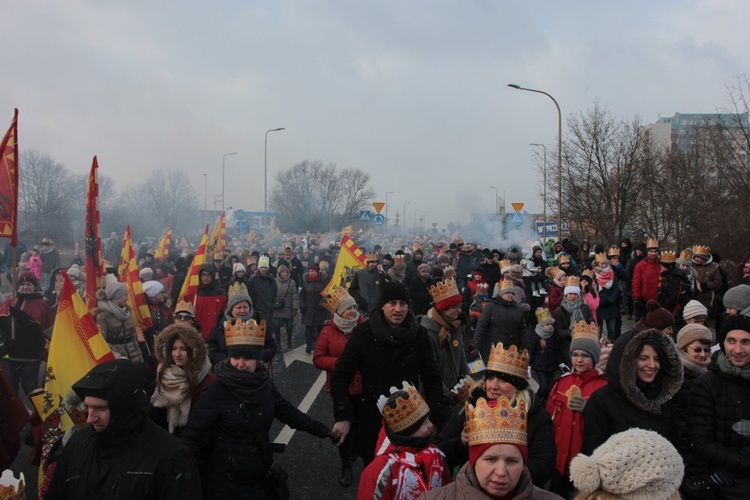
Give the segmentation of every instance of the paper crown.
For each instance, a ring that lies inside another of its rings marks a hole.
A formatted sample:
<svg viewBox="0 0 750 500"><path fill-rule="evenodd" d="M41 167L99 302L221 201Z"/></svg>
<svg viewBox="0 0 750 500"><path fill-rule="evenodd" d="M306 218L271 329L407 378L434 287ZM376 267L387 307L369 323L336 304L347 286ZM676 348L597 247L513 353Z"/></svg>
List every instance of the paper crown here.
<svg viewBox="0 0 750 500"><path fill-rule="evenodd" d="M561 255L560 255L558 259L558 265L565 263L570 263L571 261L571 259L569 255L565 254Z"/></svg>
<svg viewBox="0 0 750 500"><path fill-rule="evenodd" d="M552 317L549 309L545 307L540 307L536 309L535 313L537 324L548 324L554 321Z"/></svg>
<svg viewBox="0 0 750 500"><path fill-rule="evenodd" d="M612 258L613 257L619 257L620 255L620 248L614 245L609 248L608 255L608 257Z"/></svg>
<svg viewBox="0 0 750 500"><path fill-rule="evenodd" d="M459 238L453 241L457 245L462 245L464 243L463 239Z"/></svg>
<svg viewBox="0 0 750 500"><path fill-rule="evenodd" d="M21 471L17 480L15 477L11 469L4 470L0 476L0 498L10 500L21 500L26 498L25 476Z"/></svg>
<svg viewBox="0 0 750 500"><path fill-rule="evenodd" d="M694 255L692 250L690 249L686 249L682 251L681 252L679 258L678 257L677 262L682 264L689 265L691 264L693 256Z"/></svg>
<svg viewBox="0 0 750 500"><path fill-rule="evenodd" d="M406 263L406 255L404 254L395 254L393 260L394 266L400 264L405 265Z"/></svg>
<svg viewBox="0 0 750 500"><path fill-rule="evenodd" d="M664 251L661 253L661 257L660 259L662 263L667 264L673 263L675 262L677 257L675 252L673 251Z"/></svg>
<svg viewBox="0 0 750 500"><path fill-rule="evenodd" d="M263 347L265 342L266 323L262 320L259 325L255 320L250 319L245 322L239 319L224 322L224 331L227 347L238 346L248 346Z"/></svg>
<svg viewBox="0 0 750 500"><path fill-rule="evenodd" d="M647 241L647 249L656 248L657 250L659 246L659 242L657 239L653 238L649 238Z"/></svg>
<svg viewBox="0 0 750 500"><path fill-rule="evenodd" d="M502 280L498 283L499 285L499 295L508 292L515 292L515 285L512 279L508 278Z"/></svg>
<svg viewBox="0 0 750 500"><path fill-rule="evenodd" d="M597 263L606 262L609 260L607 254L603 252L600 252L595 254L595 260Z"/></svg>
<svg viewBox="0 0 750 500"><path fill-rule="evenodd" d="M474 380L468 375L463 378L451 389L451 393L452 393L458 402L462 402L466 400L469 396L472 388L474 384Z"/></svg>
<svg viewBox="0 0 750 500"><path fill-rule="evenodd" d="M344 300L350 296L346 288L342 287L334 287L331 292L323 296L323 301L322 305L331 313L336 313L339 306Z"/></svg>
<svg viewBox="0 0 750 500"><path fill-rule="evenodd" d="M402 388L392 387L391 386L389 396L381 395L377 402L378 409L383 416L387 424L393 432L397 433L407 429L416 423L429 413L429 407L421 396L417 389L406 381L402 381ZM398 394L395 398L395 402L387 404L388 399L394 394Z"/></svg>
<svg viewBox="0 0 750 500"><path fill-rule="evenodd" d="M436 304L449 299L454 296L460 296L455 279L445 279L445 280L429 287L429 292L433 300Z"/></svg>
<svg viewBox="0 0 750 500"><path fill-rule="evenodd" d="M501 342L492 347L487 364L487 370L499 372L525 379L526 379L529 362L529 354L527 349L524 349L519 353L517 345L512 345L506 350Z"/></svg>
<svg viewBox="0 0 750 500"><path fill-rule="evenodd" d="M195 316L195 308L193 304L184 300L180 300L177 304L175 310L175 314L182 313L186 313L192 315L190 316Z"/></svg>
<svg viewBox="0 0 750 500"><path fill-rule="evenodd" d="M574 276L567 276L565 286L568 287L579 287L580 289L580 280L578 277Z"/></svg>
<svg viewBox="0 0 750 500"><path fill-rule="evenodd" d="M474 407L467 401L465 405L468 437L470 446L485 444L496 444L500 443L515 444L526 446L527 442L527 418L526 405L523 399L519 399L518 406L514 408L508 398L501 396L496 401L496 405L492 408L485 398L479 398Z"/></svg>
<svg viewBox="0 0 750 500"><path fill-rule="evenodd" d="M499 262L499 266L501 270L501 274L503 274L510 271L510 267L511 268L513 264L511 260L507 259L504 259Z"/></svg>
<svg viewBox="0 0 750 500"><path fill-rule="evenodd" d="M571 330L571 339L587 338L592 339L597 342L599 342L599 333L600 329L595 322L588 323L583 320L579 322L573 322Z"/></svg>
<svg viewBox="0 0 750 500"><path fill-rule="evenodd" d="M489 291L489 284L487 283L478 283L476 287L476 293L479 294L487 294Z"/></svg>
<svg viewBox="0 0 750 500"><path fill-rule="evenodd" d="M421 246L418 244L416 243L412 245L412 249L414 253L415 252L418 250L421 250Z"/></svg>
<svg viewBox="0 0 750 500"><path fill-rule="evenodd" d="M455 269L451 266L449 264L443 271L443 280L447 280L455 278L456 273Z"/></svg>
<svg viewBox="0 0 750 500"><path fill-rule="evenodd" d="M228 291L228 299L231 300L234 296L238 295L242 295L249 296L248 291L244 283L236 282L232 285L231 285Z"/></svg>
<svg viewBox="0 0 750 500"><path fill-rule="evenodd" d="M223 261L224 259L224 257L222 253L220 252L215 252L213 256L213 260L216 261Z"/></svg>
<svg viewBox="0 0 750 500"><path fill-rule="evenodd" d="M376 253L372 252L366 255L366 262L379 262L378 256Z"/></svg>
<svg viewBox="0 0 750 500"><path fill-rule="evenodd" d="M585 277L584 276L588 277L591 282L594 282L595 280L595 274L593 270L589 269L582 271L582 275L581 278Z"/></svg>
<svg viewBox="0 0 750 500"><path fill-rule="evenodd" d="M693 245L692 249L694 256L707 257L708 257L710 251L710 247L701 245Z"/></svg>
<svg viewBox="0 0 750 500"><path fill-rule="evenodd" d="M545 273L549 278L554 279L558 277L558 276L562 274L564 276L565 272L557 267L548 267L545 271Z"/></svg>
<svg viewBox="0 0 750 500"><path fill-rule="evenodd" d="M258 261L258 267L260 268L264 267L269 268L270 266L270 259L269 255L265 254L261 255Z"/></svg>

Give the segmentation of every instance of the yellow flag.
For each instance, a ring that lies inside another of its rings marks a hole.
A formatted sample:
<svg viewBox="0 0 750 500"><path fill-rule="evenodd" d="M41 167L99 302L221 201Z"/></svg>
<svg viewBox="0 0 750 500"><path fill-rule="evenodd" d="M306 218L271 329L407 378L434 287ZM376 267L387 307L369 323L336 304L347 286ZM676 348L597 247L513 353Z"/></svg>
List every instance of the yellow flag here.
<svg viewBox="0 0 750 500"><path fill-rule="evenodd" d="M328 294L333 288L338 287L348 288L356 271L366 267L366 257L362 251L348 236L343 236L341 244L341 249L337 258L331 278L329 282L321 293L322 297Z"/></svg>

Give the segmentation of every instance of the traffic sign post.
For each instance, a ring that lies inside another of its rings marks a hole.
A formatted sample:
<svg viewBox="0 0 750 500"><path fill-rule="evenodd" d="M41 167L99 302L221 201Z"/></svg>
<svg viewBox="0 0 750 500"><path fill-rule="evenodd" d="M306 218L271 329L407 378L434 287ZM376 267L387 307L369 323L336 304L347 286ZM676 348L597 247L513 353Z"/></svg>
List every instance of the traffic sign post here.
<svg viewBox="0 0 750 500"><path fill-rule="evenodd" d="M374 224L378 225L382 225L384 223L385 219L383 215L378 213L378 214L375 215L372 220Z"/></svg>
<svg viewBox="0 0 750 500"><path fill-rule="evenodd" d="M381 212L385 205L385 203L383 202L373 202L373 204L372 204L378 214Z"/></svg>
<svg viewBox="0 0 750 500"><path fill-rule="evenodd" d="M524 222L523 214L515 212L517 213L511 213L509 217L510 223L516 226L522 226Z"/></svg>
<svg viewBox="0 0 750 500"><path fill-rule="evenodd" d="M367 222L371 220L371 212L368 210L361 210L359 220L362 221Z"/></svg>
<svg viewBox="0 0 750 500"><path fill-rule="evenodd" d="M245 233L247 229L247 225L246 220L242 219L236 221L234 226L236 230L240 233Z"/></svg>

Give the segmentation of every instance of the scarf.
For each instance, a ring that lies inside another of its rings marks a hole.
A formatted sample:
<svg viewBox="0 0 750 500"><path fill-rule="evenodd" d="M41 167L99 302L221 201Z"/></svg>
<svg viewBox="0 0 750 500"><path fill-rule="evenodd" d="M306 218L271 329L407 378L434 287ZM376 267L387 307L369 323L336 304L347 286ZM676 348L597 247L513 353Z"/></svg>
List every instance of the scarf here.
<svg viewBox="0 0 750 500"><path fill-rule="evenodd" d="M678 355L681 362L685 369L695 374L695 375L699 375L706 372L711 360L710 358L707 358L705 362L701 363L687 355L683 350L678 350Z"/></svg>
<svg viewBox="0 0 750 500"><path fill-rule="evenodd" d="M163 370L162 384L158 385L151 399L153 406L162 408L167 407L168 432L173 433L175 428L185 426L187 422L191 406L190 388L185 371L181 367L171 364L166 366Z"/></svg>
<svg viewBox="0 0 750 500"><path fill-rule="evenodd" d="M345 334L350 334L355 326L356 327L360 317L358 310L357 315L353 320L348 320L344 318L337 314L333 314L333 321L337 328Z"/></svg>
<svg viewBox="0 0 750 500"><path fill-rule="evenodd" d="M401 283L403 283L405 279L405 275L404 274L400 275L396 274L396 273L393 268L390 268L386 273L392 280Z"/></svg>
<svg viewBox="0 0 750 500"><path fill-rule="evenodd" d="M548 330L544 329L541 325L536 325L535 329L535 333L542 339L545 340L550 338L554 333L554 329L550 330Z"/></svg>
<svg viewBox="0 0 750 500"><path fill-rule="evenodd" d="M123 308L116 305L110 301L98 301L97 306L101 309L105 310L111 313L116 319L120 321L124 321L128 319L131 315L129 308L127 306Z"/></svg>
<svg viewBox="0 0 750 500"><path fill-rule="evenodd" d="M391 346L397 347L411 342L416 339L419 331L419 327L412 313L408 313L406 319L402 324L395 328L391 327L386 321L382 310L379 309L374 311L370 319L372 333L376 340Z"/></svg>
<svg viewBox="0 0 750 500"><path fill-rule="evenodd" d="M571 317L571 325L575 322L585 321L581 310L582 301L580 297L572 301L567 300L569 299L564 299L561 304L564 309L570 313Z"/></svg>
<svg viewBox="0 0 750 500"><path fill-rule="evenodd" d="M720 352L717 358L717 363L720 370L724 373L728 375L736 377L740 377L746 380L750 381L750 365L747 365L741 368L734 366L730 361L728 357L724 352Z"/></svg>
<svg viewBox="0 0 750 500"><path fill-rule="evenodd" d="M614 274L612 269L609 263L606 268L603 269L598 266L594 267L594 272L596 276L597 284L602 288L608 289L612 287L614 280Z"/></svg>
<svg viewBox="0 0 750 500"><path fill-rule="evenodd" d="M457 319L450 322L443 318L433 306L428 312L426 316L436 322L440 327L438 335L439 346L442 348L450 334L450 331L460 325L460 320Z"/></svg>
<svg viewBox="0 0 750 500"><path fill-rule="evenodd" d="M217 377L219 382L238 400L242 403L250 405L259 404L270 397L273 387L269 374L265 367L259 363L255 372L240 371L234 368L231 364L229 359L225 359L214 365L214 372Z"/></svg>

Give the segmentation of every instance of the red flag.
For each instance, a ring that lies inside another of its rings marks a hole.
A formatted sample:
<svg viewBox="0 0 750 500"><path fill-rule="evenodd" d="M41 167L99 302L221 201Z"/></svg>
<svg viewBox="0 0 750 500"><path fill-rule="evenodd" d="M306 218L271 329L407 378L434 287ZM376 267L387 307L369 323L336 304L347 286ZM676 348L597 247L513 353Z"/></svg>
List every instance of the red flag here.
<svg viewBox="0 0 750 500"><path fill-rule="evenodd" d="M179 295L178 301L183 300L190 302L194 302L200 282L199 274L200 272L200 268L206 261L206 252L208 233L208 225L206 225L204 233L185 280Z"/></svg>
<svg viewBox="0 0 750 500"><path fill-rule="evenodd" d="M0 143L0 237L10 238L10 246L17 247L18 185L18 135L17 126L18 112L16 108L11 125Z"/></svg>
<svg viewBox="0 0 750 500"><path fill-rule="evenodd" d="M137 330L143 331L153 327L153 322L140 279L138 266L137 265L135 255L130 258L125 274L125 282L128 288L129 301L133 314L133 319Z"/></svg>
<svg viewBox="0 0 750 500"><path fill-rule="evenodd" d="M95 296L96 291L100 289L102 284L102 279L106 272L103 262L103 258L99 228L100 224L100 218L98 202L98 164L96 156L94 156L89 178L85 216L85 241L86 263L86 305L90 310L97 306L97 300Z"/></svg>

